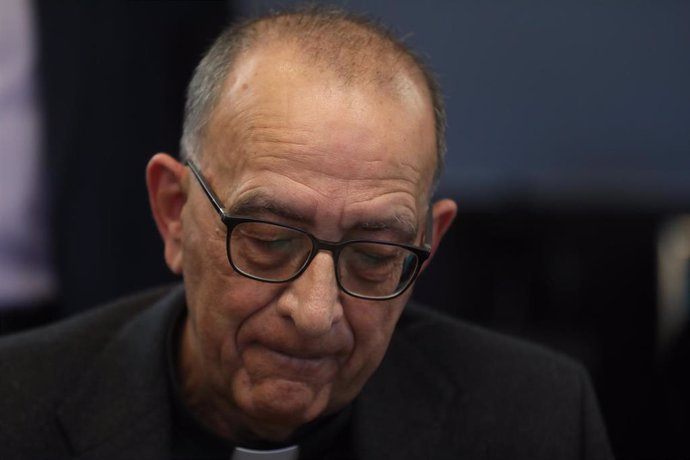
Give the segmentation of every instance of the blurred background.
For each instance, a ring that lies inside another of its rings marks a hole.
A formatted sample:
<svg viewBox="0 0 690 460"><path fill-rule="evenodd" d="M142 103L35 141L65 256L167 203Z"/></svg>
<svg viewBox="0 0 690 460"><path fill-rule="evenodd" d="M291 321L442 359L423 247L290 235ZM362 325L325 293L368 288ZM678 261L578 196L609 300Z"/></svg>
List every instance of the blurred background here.
<svg viewBox="0 0 690 460"><path fill-rule="evenodd" d="M591 372L618 459L689 458L690 312L690 2L680 0L420 1L345 0L331 3L381 19L414 47L435 69L448 100L448 163L438 195L457 199L461 213L431 267L418 282L415 298L452 315L543 344L580 360ZM149 214L143 170L151 155L161 150L177 154L185 86L197 61L224 25L234 18L293 3L288 1L121 1L117 2L0 0L0 332L9 333L74 314L115 297L173 279L163 263L162 247Z"/></svg>

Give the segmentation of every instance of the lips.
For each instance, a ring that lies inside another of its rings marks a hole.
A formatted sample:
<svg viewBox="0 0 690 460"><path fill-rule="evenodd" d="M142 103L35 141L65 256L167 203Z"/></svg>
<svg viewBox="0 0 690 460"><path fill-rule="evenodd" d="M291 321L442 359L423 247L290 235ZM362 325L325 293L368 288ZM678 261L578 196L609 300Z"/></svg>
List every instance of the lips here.
<svg viewBox="0 0 690 460"><path fill-rule="evenodd" d="M289 348L284 345L277 347L267 344L258 344L261 346L272 352L291 358L303 360L316 360L323 359L330 356L336 354L320 348L316 349Z"/></svg>
<svg viewBox="0 0 690 460"><path fill-rule="evenodd" d="M335 340L316 340L279 336L276 334L271 336L257 337L248 343L248 346L256 346L265 348L273 352L294 358L307 360L316 359L333 358L337 356L342 355L347 347Z"/></svg>
<svg viewBox="0 0 690 460"><path fill-rule="evenodd" d="M253 376L265 378L270 377L301 381L324 382L332 380L338 369L338 363L335 355L327 353L323 350L305 349L293 349L282 346L280 348L260 343L253 343L244 348L242 355L245 365Z"/></svg>
<svg viewBox="0 0 690 460"><path fill-rule="evenodd" d="M306 355L299 356L301 355L292 354L266 348L266 353L274 355L274 359L281 361L288 365L298 367L313 367L318 366L332 359L332 358L326 356Z"/></svg>
<svg viewBox="0 0 690 460"><path fill-rule="evenodd" d="M267 349L267 350L280 356L286 359L301 361L313 362L316 363L328 358L322 355L307 353L295 353L276 350L271 349Z"/></svg>

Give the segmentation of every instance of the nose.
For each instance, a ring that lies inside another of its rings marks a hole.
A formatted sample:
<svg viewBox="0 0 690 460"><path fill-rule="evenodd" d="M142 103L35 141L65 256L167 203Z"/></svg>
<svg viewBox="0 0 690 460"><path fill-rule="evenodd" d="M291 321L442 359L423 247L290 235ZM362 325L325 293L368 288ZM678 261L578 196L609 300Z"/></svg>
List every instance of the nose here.
<svg viewBox="0 0 690 460"><path fill-rule="evenodd" d="M302 275L290 283L283 292L278 302L278 307L282 315L290 318L300 333L309 336L320 336L326 334L332 327L336 323L342 319L343 311L340 301L340 292L336 280L333 258L330 253L321 252L312 260L310 265Z"/></svg>

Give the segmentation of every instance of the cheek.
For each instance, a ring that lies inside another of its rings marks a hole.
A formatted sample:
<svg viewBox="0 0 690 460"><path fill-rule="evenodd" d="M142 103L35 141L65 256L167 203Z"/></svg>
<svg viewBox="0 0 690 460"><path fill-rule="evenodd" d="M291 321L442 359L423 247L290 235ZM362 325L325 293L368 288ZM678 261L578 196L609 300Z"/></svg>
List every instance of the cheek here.
<svg viewBox="0 0 690 460"><path fill-rule="evenodd" d="M230 266L225 251L225 232L215 231L211 228L195 231L191 225L185 239L185 256L183 262L183 274L195 347L201 355L208 373L214 375L214 380L227 381L229 371L237 366L236 338L238 330L246 320L271 301L274 295L273 289L265 283L251 280L236 273Z"/></svg>
<svg viewBox="0 0 690 460"><path fill-rule="evenodd" d="M194 311L189 314L194 317L192 325L199 359L198 365L202 370L206 384L218 395L222 395L226 401L234 406L239 396L238 383L247 377L243 372L243 362L238 349L238 335L247 321L271 301L270 289L261 286L257 288L256 283L239 275L223 277L222 288L206 295L197 297Z"/></svg>
<svg viewBox="0 0 690 460"><path fill-rule="evenodd" d="M275 295L271 286L231 273L225 276L217 276L215 282L205 277L202 285L198 286L197 295L189 304L194 305L193 316L197 327L198 337L203 346L204 354L211 356L216 360L220 359L226 364L231 360L236 360L237 355L236 348L238 332L246 321L269 304Z"/></svg>
<svg viewBox="0 0 690 460"><path fill-rule="evenodd" d="M227 260L225 245L226 233L224 227L217 217L208 212L199 212L198 208L205 209L205 206L199 206L197 200L183 209L182 218L183 277L188 291L203 290L205 283L213 283L230 274L231 269Z"/></svg>

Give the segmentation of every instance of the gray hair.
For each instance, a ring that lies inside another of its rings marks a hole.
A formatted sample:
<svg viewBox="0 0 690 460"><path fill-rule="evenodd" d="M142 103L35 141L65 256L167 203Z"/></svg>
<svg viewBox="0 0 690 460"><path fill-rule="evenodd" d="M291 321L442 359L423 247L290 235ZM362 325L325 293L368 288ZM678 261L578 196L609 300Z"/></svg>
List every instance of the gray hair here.
<svg viewBox="0 0 690 460"><path fill-rule="evenodd" d="M270 42L273 38L290 39L300 44L300 49L306 49L309 57L333 67L349 81L362 77L369 65L363 66L361 61L368 52L381 52L407 62L420 73L428 88L434 113L436 141L436 167L433 179L432 190L436 187L444 166L446 118L444 99L437 79L418 55L383 25L368 18L334 8L309 7L282 11L232 24L222 32L197 66L187 90L180 154L182 159L200 161L203 141L207 125L220 99L225 80L240 56L253 48L260 42ZM350 65L342 65L342 52L343 46L351 50ZM352 61L354 54L360 60L356 63Z"/></svg>

